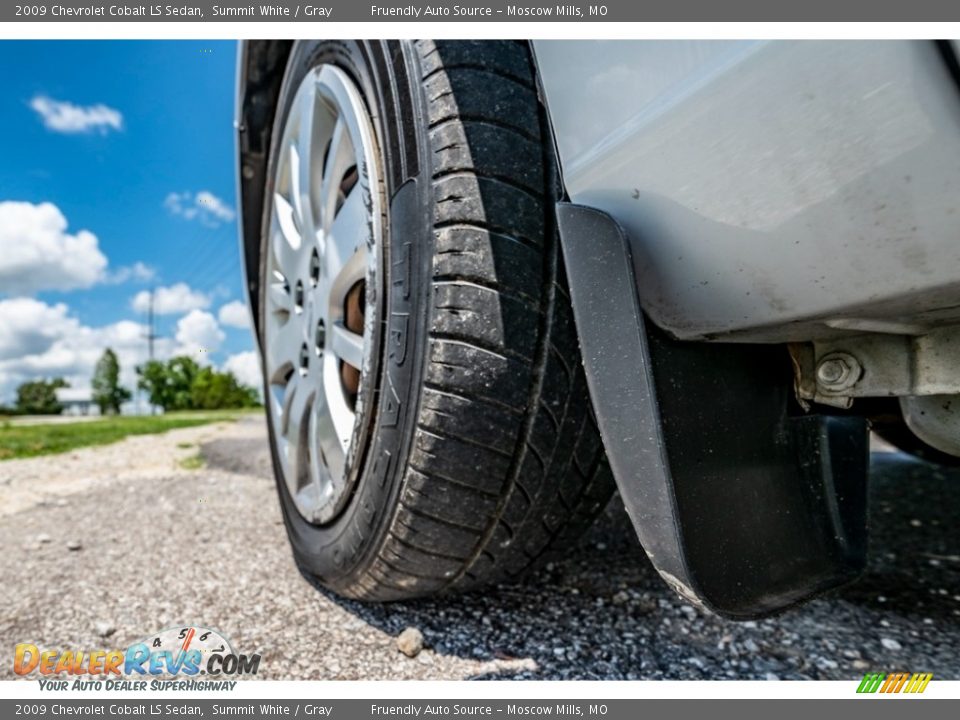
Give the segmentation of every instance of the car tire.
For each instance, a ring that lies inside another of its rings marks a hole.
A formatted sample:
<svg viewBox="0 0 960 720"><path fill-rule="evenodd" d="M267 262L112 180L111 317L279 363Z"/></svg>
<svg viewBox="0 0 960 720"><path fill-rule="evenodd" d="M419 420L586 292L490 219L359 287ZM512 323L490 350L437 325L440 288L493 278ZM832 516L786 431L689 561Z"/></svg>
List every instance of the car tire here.
<svg viewBox="0 0 960 720"><path fill-rule="evenodd" d="M345 460L339 505L325 505L322 519L306 517L297 504L291 468L316 441L307 431L305 451L283 464L283 374L270 365L271 341L265 329L273 274L262 260L259 312L272 457L283 515L296 562L305 575L340 595L365 600L398 600L523 578L537 562L574 542L608 502L614 487L590 404L562 264L553 210L560 187L529 46L521 42L298 42L293 48L278 99L269 161L261 258L270 256L272 210L285 146L282 140L299 86L329 65L350 80L366 111L374 162L358 161L363 170L379 165L379 182L369 179L367 204L378 241L376 260L365 281L365 357L357 392L356 422Z"/></svg>

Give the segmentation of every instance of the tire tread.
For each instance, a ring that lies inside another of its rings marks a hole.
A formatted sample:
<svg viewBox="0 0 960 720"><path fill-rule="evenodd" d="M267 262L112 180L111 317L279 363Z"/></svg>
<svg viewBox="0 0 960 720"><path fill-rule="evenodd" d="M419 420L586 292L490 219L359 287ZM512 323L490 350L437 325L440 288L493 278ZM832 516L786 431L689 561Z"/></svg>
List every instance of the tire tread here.
<svg viewBox="0 0 960 720"><path fill-rule="evenodd" d="M546 171L545 133L528 46L517 42L418 41L421 81L428 105L432 187L435 200L428 354L417 427L397 509L381 548L354 594L367 599L390 600L519 579L535 564L576 539L608 500L614 487L591 410L552 220L554 190Z"/></svg>

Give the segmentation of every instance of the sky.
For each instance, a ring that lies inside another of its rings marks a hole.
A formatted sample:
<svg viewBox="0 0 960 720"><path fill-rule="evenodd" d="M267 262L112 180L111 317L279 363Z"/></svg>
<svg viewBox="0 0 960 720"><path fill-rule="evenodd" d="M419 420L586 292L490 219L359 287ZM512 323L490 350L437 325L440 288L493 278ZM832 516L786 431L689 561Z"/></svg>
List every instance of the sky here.
<svg viewBox="0 0 960 720"><path fill-rule="evenodd" d="M76 388L88 388L96 361L107 346L119 354L122 381L133 390L136 365L148 359L146 310L153 290L156 316L156 358L188 353L200 362L234 371L240 380L259 388L259 372L243 295L237 235L233 125L236 43L219 41L0 41L0 402L11 403L17 386L25 380L63 376Z"/></svg>

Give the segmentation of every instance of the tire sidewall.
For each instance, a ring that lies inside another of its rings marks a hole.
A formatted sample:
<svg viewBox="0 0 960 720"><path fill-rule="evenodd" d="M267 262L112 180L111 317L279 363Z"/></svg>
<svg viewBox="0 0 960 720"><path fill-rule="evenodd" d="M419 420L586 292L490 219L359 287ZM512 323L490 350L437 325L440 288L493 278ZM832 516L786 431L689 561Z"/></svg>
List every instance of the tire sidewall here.
<svg viewBox="0 0 960 720"><path fill-rule="evenodd" d="M372 411L366 429L366 442L351 471L356 474L350 498L336 517L324 525L312 525L300 515L284 481L267 408L269 442L280 503L294 556L301 570L322 580L326 586L348 596L364 597L363 572L372 561L393 518L415 428L426 353L429 276L432 246L429 184L407 176L403 166L411 166L398 154L414 152L419 157L418 168L430 167L424 155L426 129L414 120L402 128L384 118L422 118L419 94L400 92L393 71L388 79L378 75L393 62L404 62L409 74L419 73L413 54L403 47L385 62L376 63L377 52L387 56L385 44L336 41L307 41L294 44L279 95L267 168L263 224L261 229L260 328L264 328L264 298L269 216L277 156L277 144L297 89L308 71L321 64L334 64L349 75L363 95L377 143L382 168L383 246L380 250L380 323L374 343L378 357L371 374L375 384ZM402 187L406 210L399 212L394 201ZM270 403L269 387L264 373L264 398ZM387 102L395 106L387 114ZM410 212L410 199L417 210Z"/></svg>

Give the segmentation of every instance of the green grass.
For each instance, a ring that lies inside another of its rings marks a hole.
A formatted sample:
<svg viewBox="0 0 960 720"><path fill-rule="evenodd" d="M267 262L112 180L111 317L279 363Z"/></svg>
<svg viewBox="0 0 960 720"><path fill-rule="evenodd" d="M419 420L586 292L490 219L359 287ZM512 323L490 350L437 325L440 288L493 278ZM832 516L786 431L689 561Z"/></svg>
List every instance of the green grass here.
<svg viewBox="0 0 960 720"><path fill-rule="evenodd" d="M174 429L190 427L222 421L232 421L250 411L239 410L172 413L154 416L119 416L75 423L30 425L0 424L0 461L5 460L66 452L76 448L108 444L121 440L127 436L159 433Z"/></svg>

